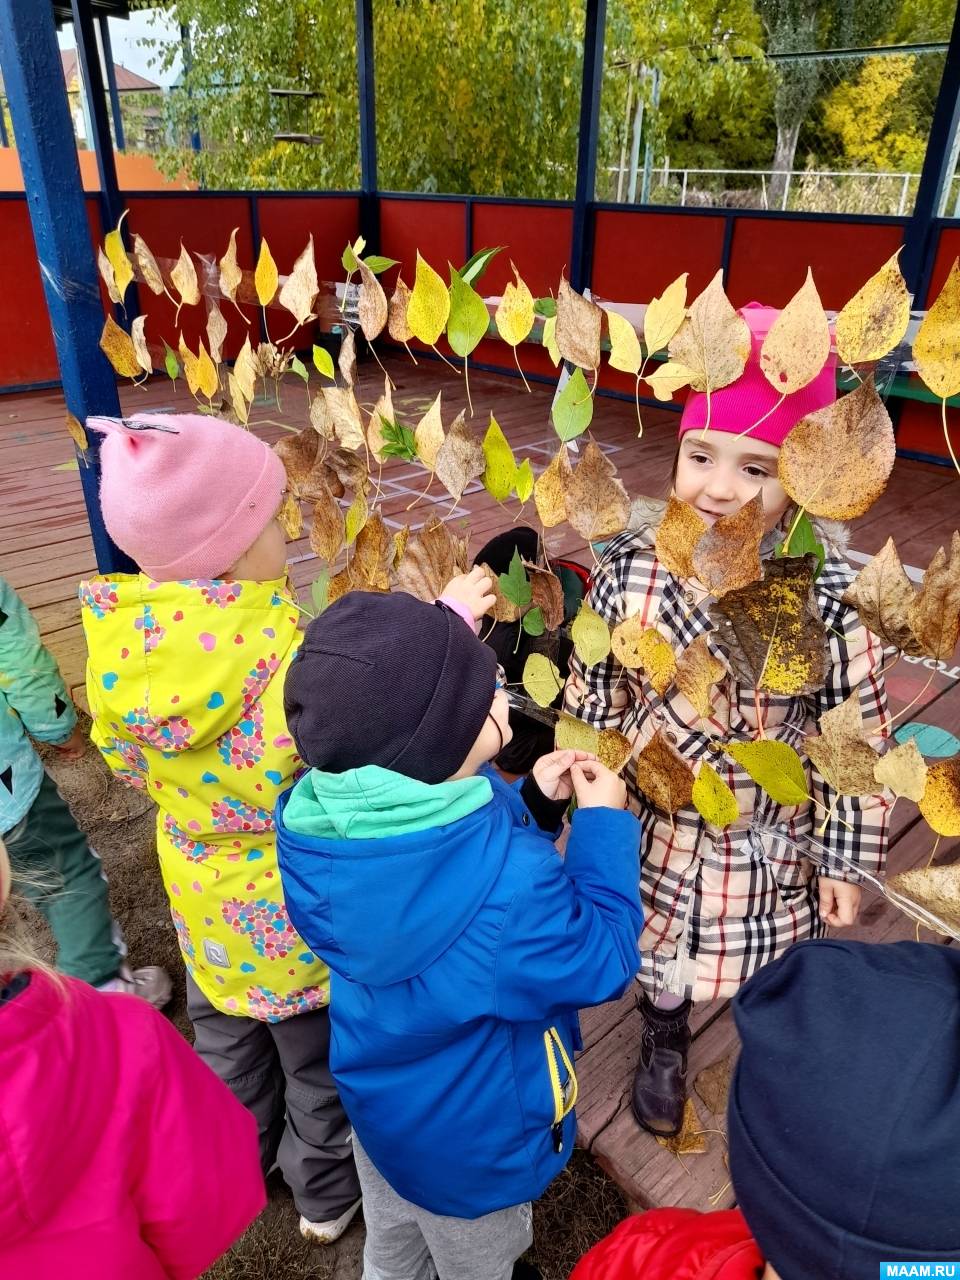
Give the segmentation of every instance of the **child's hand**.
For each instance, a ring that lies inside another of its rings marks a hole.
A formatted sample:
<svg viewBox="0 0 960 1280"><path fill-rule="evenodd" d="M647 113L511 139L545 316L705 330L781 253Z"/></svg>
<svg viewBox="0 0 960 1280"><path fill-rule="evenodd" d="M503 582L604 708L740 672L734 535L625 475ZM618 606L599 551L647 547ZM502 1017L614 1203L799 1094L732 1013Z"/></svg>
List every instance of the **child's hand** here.
<svg viewBox="0 0 960 1280"><path fill-rule="evenodd" d="M532 767L531 773L542 794L549 800L569 800L573 793L573 783L570 771L575 764L595 761L596 757L590 753L569 749L565 749L550 753L539 758Z"/></svg>
<svg viewBox="0 0 960 1280"><path fill-rule="evenodd" d="M627 796L626 785L622 779L597 760L592 760L582 763L576 763L571 766L570 773L579 808L604 807L623 809L626 805Z"/></svg>
<svg viewBox="0 0 960 1280"><path fill-rule="evenodd" d="M87 746L87 740L78 725L66 742L56 745L55 748L61 757L68 761L78 761L83 755Z"/></svg>
<svg viewBox="0 0 960 1280"><path fill-rule="evenodd" d="M466 607L478 622L496 602L496 597L493 592L493 580L484 569L477 565L469 573L452 578L441 592L441 598L449 598L457 601Z"/></svg>
<svg viewBox="0 0 960 1280"><path fill-rule="evenodd" d="M820 913L826 924L840 928L855 924L858 915L861 896L861 886L854 884L822 877L819 882L819 893Z"/></svg>

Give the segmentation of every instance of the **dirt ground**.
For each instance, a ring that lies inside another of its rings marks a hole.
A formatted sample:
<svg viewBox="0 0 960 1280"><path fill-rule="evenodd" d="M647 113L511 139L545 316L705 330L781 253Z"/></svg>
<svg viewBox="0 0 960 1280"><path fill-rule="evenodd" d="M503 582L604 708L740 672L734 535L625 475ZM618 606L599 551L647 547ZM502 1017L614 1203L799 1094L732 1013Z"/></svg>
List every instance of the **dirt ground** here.
<svg viewBox="0 0 960 1280"><path fill-rule="evenodd" d="M92 746L81 761L70 765L45 752L47 767L101 858L109 879L112 908L124 931L132 965L162 964L174 978L175 996L167 1015L188 1040L192 1039L185 1006L182 963L156 863L155 844L155 808L146 796L116 782ZM360 1219L334 1247L322 1249L307 1245L298 1233L298 1216L283 1180L274 1174L269 1183L270 1197L266 1210L228 1254L206 1274L210 1280L361 1280L364 1231ZM584 1152L577 1150L568 1167L534 1208L534 1245L525 1257L540 1268L546 1280L566 1280L576 1260L626 1214L627 1208L619 1190ZM41 918L23 909L42 955L52 959L51 939Z"/></svg>

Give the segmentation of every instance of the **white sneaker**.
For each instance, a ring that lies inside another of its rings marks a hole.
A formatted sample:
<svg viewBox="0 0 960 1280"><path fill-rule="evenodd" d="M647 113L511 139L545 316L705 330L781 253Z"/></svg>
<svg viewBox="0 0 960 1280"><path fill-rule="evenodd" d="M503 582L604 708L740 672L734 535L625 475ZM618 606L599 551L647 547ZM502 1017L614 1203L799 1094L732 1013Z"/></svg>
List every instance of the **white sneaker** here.
<svg viewBox="0 0 960 1280"><path fill-rule="evenodd" d="M300 1230L303 1237L310 1242L319 1245L329 1245L338 1240L346 1230L362 1204L362 1198L358 1200L346 1210L337 1219L324 1222L312 1222L302 1215L300 1219Z"/></svg>
<svg viewBox="0 0 960 1280"><path fill-rule="evenodd" d="M170 1002L172 995L172 986L170 978L166 971L158 966L148 966L132 971L127 964L123 964L116 978L96 988L102 992L114 992L139 996L158 1009L162 1009Z"/></svg>

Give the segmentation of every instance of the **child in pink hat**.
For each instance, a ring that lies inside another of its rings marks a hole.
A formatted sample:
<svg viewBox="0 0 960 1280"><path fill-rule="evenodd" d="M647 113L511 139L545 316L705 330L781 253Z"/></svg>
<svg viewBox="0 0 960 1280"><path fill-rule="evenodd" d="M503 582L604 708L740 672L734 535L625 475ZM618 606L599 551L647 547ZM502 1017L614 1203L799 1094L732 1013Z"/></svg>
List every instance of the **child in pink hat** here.
<svg viewBox="0 0 960 1280"><path fill-rule="evenodd" d="M157 841L160 865L186 970L187 1004L198 1052L256 1117L264 1172L277 1162L295 1197L304 1236L321 1243L333 1242L353 1219L360 1197L348 1126L329 1069L328 970L299 937L287 915L278 870L273 814L276 799L292 782L301 764L283 714L283 680L299 643L298 616L287 581L285 538L276 518L284 496L286 473L277 455L255 435L211 416L138 414L133 420L91 419L87 425L103 434L101 500L106 527L117 545L141 565L142 573L94 578L80 585L82 616L88 647L87 693L94 722L92 738L117 776L148 793L157 805Z"/></svg>
<svg viewBox="0 0 960 1280"><path fill-rule="evenodd" d="M672 815L657 808L638 786L632 763L626 766L632 806L642 819L641 894L644 910L640 971L641 1051L631 1100L638 1123L659 1137L678 1133L683 1119L692 1003L732 996L753 973L782 954L792 943L856 921L860 896L859 878L850 862L876 873L885 857L888 799L882 794L852 798L838 796L813 768L808 793L832 815L824 828L816 821L816 837L836 858L830 869L817 875L795 847L814 832L814 805L778 806L723 749L726 743L760 737L798 747L825 711L840 704L858 687L866 734L880 732L886 713L881 644L841 599L855 574L843 558L844 534L841 526L814 524L826 561L812 588L828 635L825 684L807 696L780 696L745 687L730 670L710 615L710 596L698 579L676 577L658 557L655 540L667 504L647 501L635 504L633 526L607 545L587 601L611 626L636 615L671 645L677 657L696 642L720 663L721 676L709 693L712 707L703 717L674 683L659 693L642 670L624 670L613 657L588 668L574 655L565 708L598 727L619 729L634 742L634 758L654 737L695 772L708 762L735 794L739 816L723 829L707 823L691 802ZM773 557L796 513L778 478L778 455L787 435L800 420L836 400L836 357L830 354L822 371L803 388L782 397L762 373L759 352L778 311L753 303L740 312L750 329L751 350L741 377L709 396L691 392L682 414L672 491L710 526L762 494L765 534L759 551L764 562Z"/></svg>

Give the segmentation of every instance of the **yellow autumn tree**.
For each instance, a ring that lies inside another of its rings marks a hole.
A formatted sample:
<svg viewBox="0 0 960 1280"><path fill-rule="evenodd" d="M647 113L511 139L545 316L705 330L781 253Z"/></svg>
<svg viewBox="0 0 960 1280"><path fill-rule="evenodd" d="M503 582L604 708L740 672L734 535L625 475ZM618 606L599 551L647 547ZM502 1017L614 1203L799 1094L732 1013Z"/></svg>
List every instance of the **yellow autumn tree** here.
<svg viewBox="0 0 960 1280"><path fill-rule="evenodd" d="M919 172L924 158L927 138L918 123L923 117L916 109L915 81L918 59L911 54L868 58L856 77L833 90L824 102L823 113L825 127L839 139L846 157L857 165L869 169Z"/></svg>

